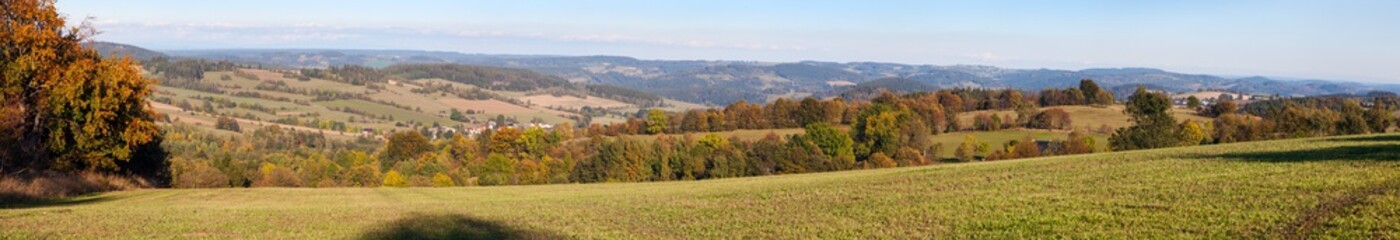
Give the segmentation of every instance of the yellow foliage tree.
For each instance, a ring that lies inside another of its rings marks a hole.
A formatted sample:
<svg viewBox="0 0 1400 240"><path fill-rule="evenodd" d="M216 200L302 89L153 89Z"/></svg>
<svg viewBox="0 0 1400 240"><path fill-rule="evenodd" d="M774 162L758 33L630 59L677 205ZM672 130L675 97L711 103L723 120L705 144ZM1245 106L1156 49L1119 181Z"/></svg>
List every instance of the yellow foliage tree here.
<svg viewBox="0 0 1400 240"><path fill-rule="evenodd" d="M1181 124L1181 128L1182 146L1188 146L1199 145L1209 140L1209 136L1204 128L1199 124L1194 121L1189 120Z"/></svg>
<svg viewBox="0 0 1400 240"><path fill-rule="evenodd" d="M387 187L408 187L408 182L407 178L395 170L389 170L384 176L382 186Z"/></svg>
<svg viewBox="0 0 1400 240"><path fill-rule="evenodd" d="M432 187L450 187L457 186L456 182L452 178L446 174L440 172L435 174L432 180Z"/></svg>

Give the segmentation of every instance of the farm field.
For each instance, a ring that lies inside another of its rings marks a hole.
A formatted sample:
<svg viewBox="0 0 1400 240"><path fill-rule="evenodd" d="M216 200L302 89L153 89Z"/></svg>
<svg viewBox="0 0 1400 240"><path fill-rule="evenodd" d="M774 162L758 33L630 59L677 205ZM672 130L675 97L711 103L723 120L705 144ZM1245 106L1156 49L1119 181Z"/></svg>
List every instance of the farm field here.
<svg viewBox="0 0 1400 240"><path fill-rule="evenodd" d="M636 111L636 106L611 99L592 96L587 98L535 95L525 92L482 90L494 94L518 99L535 104L522 105L498 100L469 100L440 93L432 94L418 93L414 90L427 83L474 89L474 86L438 79L422 79L382 84L378 91L362 86L316 78L301 80L284 77L282 73L258 69L239 69L235 71L210 71L200 81L215 86L226 93L214 93L164 85L158 87L155 96L167 99L170 104L163 104L155 110L167 115L178 117L184 122L212 128L216 115L207 113L193 113L182 111L176 104L185 101L196 107L202 106L206 97L239 105L239 107L218 106L215 110L218 114L225 114L258 125L268 125L275 120L292 117L308 120L342 121L351 127L348 132L357 133L358 128L397 129L414 124L451 126L465 124L470 126L483 125L485 121L501 115L524 122L535 120L553 124L573 121L566 117L576 114L545 108L549 106L577 109L587 106ZM374 101L358 99L316 100L315 96L258 87L276 82L299 91L325 91L363 94ZM463 114L472 121L455 121L448 118L451 109L472 113ZM614 117L598 117L602 123L620 121ZM256 110L241 105L258 105L268 110ZM396 117L393 121L378 118L388 115ZM334 109L347 109L360 112L354 113ZM257 94L263 97L234 94Z"/></svg>
<svg viewBox="0 0 1400 240"><path fill-rule="evenodd" d="M0 238L314 238L318 239L464 237L615 238L957 238L1139 238L1400 238L1400 134L1386 134L1257 142L905 168L676 182L449 188L223 189L166 189L117 192L43 203L7 204L0 208Z"/></svg>

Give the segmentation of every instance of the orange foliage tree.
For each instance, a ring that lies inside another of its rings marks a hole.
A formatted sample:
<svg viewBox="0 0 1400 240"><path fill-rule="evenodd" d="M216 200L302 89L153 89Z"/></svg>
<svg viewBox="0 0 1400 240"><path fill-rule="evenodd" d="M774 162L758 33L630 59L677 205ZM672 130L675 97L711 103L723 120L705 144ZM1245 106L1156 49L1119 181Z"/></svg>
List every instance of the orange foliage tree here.
<svg viewBox="0 0 1400 240"><path fill-rule="evenodd" d="M155 114L145 101L155 82L141 76L136 63L128 59L107 59L81 43L96 32L86 23L76 27L67 27L65 18L58 14L52 0L0 0L0 62L0 136L0 145L8 146L0 155L0 171L15 172L26 170L124 170L122 166L134 166L130 161L143 149L160 149L147 144L158 144L161 133L154 121ZM163 156L154 161L164 161Z"/></svg>

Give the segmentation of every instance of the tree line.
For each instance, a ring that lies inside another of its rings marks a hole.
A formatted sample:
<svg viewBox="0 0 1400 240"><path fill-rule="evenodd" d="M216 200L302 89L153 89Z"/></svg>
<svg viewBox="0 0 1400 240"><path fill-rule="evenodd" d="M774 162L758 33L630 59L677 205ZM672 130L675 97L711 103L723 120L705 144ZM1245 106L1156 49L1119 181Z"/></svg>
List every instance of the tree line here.
<svg viewBox="0 0 1400 240"><path fill-rule="evenodd" d="M884 103L886 108L893 105L918 113L910 116L925 124L924 130L932 134L960 131L968 129L981 130L1020 127L1047 129L1070 129L1071 124L1067 113L1060 109L1038 110L1037 102L1054 103L1047 106L1070 105L1101 105L1112 104L1114 98L1111 92L1098 87L1092 80L1081 80L1081 88L1049 89L1037 96L1026 96L1020 91L1012 89L980 89L968 88L952 89L897 95L887 91L882 92L870 101L836 98L824 100L809 97L799 100L781 98L767 104L754 104L741 100L721 108L697 109L671 113L655 109L641 111L623 122L611 124L596 124L588 126L589 134L612 136L635 134L673 134L724 131L743 129L767 129L800 128L813 123L825 123L835 125L851 125L861 121L860 113ZM956 117L959 113L978 110L1016 110L1016 116L980 116L971 123L963 123ZM1077 93L1070 98L1059 101L1062 92ZM1093 92L1087 96L1081 92Z"/></svg>
<svg viewBox="0 0 1400 240"><path fill-rule="evenodd" d="M1242 111L1232 100L1222 99L1211 106L1201 108L1203 114L1215 117L1213 121L1201 123L1190 121L1180 123L1170 114L1171 102L1165 94L1148 91L1141 87L1127 100L1125 112L1130 116L1134 126L1117 129L1109 141L1114 150L1128 150L1276 139L1374 133L1384 133L1395 124L1396 97L1392 94L1375 94L1360 99L1369 99L1369 106L1363 106L1362 101L1357 98L1330 96L1260 101L1246 104Z"/></svg>

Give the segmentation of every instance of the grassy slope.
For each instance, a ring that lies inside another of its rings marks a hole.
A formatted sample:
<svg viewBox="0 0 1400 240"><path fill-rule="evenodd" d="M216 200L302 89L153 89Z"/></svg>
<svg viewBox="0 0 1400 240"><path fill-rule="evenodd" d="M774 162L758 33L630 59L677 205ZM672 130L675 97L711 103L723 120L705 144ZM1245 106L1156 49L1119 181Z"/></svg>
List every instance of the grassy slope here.
<svg viewBox="0 0 1400 240"><path fill-rule="evenodd" d="M383 129L397 128L393 122L376 120L365 122L367 118L344 112L331 110L327 107L350 107L365 111L375 115L391 114L399 121L413 120L429 125L434 122L444 125L455 125L460 123L444 117L452 107L437 101L443 98L457 98L440 94L419 94L410 92L415 86L384 84L385 89L368 95L373 99L391 102L419 109L422 111L407 110L379 103L357 100L315 101L307 105L299 105L294 103L267 99L231 96L233 92L256 92L261 94L304 101L312 100L312 96L254 89L264 80L281 80L291 87L359 93L367 92L366 87L319 79L304 81L283 78L277 73L260 80L249 79L237 76L227 71L207 72L203 81L223 86L229 94L216 94L166 86L159 86L157 96L172 98L176 102L187 100L196 105L203 103L189 97L198 96L213 96L230 100L237 103L258 104L277 110L277 115L241 108L217 109L221 113L226 113L238 115L251 114L267 121L305 113L317 115L320 119L344 121L353 117L360 121L349 124L355 127L363 127ZM538 117L548 123L570 122L571 120L557 116L564 113L545 109L539 106L529 107L521 106L538 112L518 113L504 113L508 117L513 117L520 121L529 121ZM457 87L474 88L472 86L443 80L428 79L419 81L451 84ZM488 91L493 93L508 96L526 96L526 92ZM479 119L495 118L498 113L468 115ZM215 118L206 116L186 122L197 123ZM176 110L164 109L160 112L173 115L183 115ZM227 75L230 80L220 80Z"/></svg>
<svg viewBox="0 0 1400 240"><path fill-rule="evenodd" d="M1323 222L1305 232L1339 237L1400 238L1400 205L1395 194L1400 194L1400 134L1340 138L1291 140L908 168L680 182L496 187L388 189L266 189L156 190L117 192L36 206L11 206L0 210L0 236L101 238L122 237L323 238L434 236L438 234L554 234L584 238L904 238L945 237L1012 238L1045 235L1058 235L1081 238L1188 237L1268 238L1287 233L1300 223Z"/></svg>

